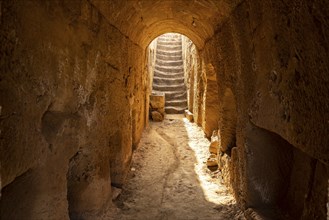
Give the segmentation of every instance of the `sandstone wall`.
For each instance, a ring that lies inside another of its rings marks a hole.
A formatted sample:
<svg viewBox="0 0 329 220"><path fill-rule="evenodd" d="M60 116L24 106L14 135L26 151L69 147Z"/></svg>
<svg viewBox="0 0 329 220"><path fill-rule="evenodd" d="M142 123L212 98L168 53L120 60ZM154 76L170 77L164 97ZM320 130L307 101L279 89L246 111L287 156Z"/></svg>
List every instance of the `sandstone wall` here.
<svg viewBox="0 0 329 220"><path fill-rule="evenodd" d="M144 51L107 22L103 15L88 0L76 1L52 1L30 0L26 1L1 1L0 45L1 49L0 84L1 126L0 151L2 192L0 208L3 219L65 219L77 217L84 213L98 213L111 199L111 183L116 186L122 185L130 162L133 144L137 146L145 121L146 103L145 88L147 77L144 73Z"/></svg>
<svg viewBox="0 0 329 220"><path fill-rule="evenodd" d="M215 54L202 51L201 50L201 54L196 47L190 39L186 37L183 37L182 45L184 62L185 78L185 82L187 86L188 96L188 110L193 113L194 121L200 125L203 129L207 137L210 138L213 131L218 129L219 112L218 95L218 89L216 81L216 70L211 62L214 60L209 59L211 54L212 56Z"/></svg>
<svg viewBox="0 0 329 220"><path fill-rule="evenodd" d="M147 56L148 68L147 67L148 74L150 78L148 88L151 94L152 90L153 81L154 73L155 63L156 59L157 45L157 40L153 40L149 45L147 49L148 52Z"/></svg>
<svg viewBox="0 0 329 220"><path fill-rule="evenodd" d="M198 79L198 75L197 73L199 70L200 61L198 52L196 47L190 39L184 36L182 36L182 54L184 63L185 85L186 83L187 92L188 106L188 110L193 113L194 111L194 116L197 122L197 106L194 106L195 99L197 94L196 91ZM198 105L198 101L196 101L196 105Z"/></svg>
<svg viewBox="0 0 329 220"><path fill-rule="evenodd" d="M210 138L214 130L218 130L218 126L220 111L217 80L217 72L220 70L216 66L216 60L214 63L213 57L216 57L217 53L212 47L209 52L207 47L202 52L203 62L202 62L205 81L206 86L205 90L204 99L204 114L202 127L207 137Z"/></svg>
<svg viewBox="0 0 329 220"><path fill-rule="evenodd" d="M186 81L189 86L189 110L193 112L195 120L209 137L214 129L219 129L220 145L220 159L226 160L230 183L239 203L253 215L275 215L263 211L280 207L281 211L289 213L293 219L325 219L328 188L329 135L328 72L328 9L326 0L306 1L270 1L250 0L222 3L221 11L211 10L213 1L205 1L206 6L189 4L189 9L196 18L195 23L188 19L184 10L169 14L163 12L157 17L154 12L161 9L170 11L172 5L178 8L185 6L185 1L175 1L157 7L150 1L138 3L131 1L75 0L66 1L18 0L8 1L0 0L0 126L1 196L0 209L3 219L58 219L79 218L83 213L91 216L100 211L111 201L111 184L121 188L129 165L133 147L137 147L142 130L147 123L150 86L145 48L151 37L173 29L185 33L196 41L198 48L189 42L185 44L185 57ZM143 48L135 44L132 40L141 44ZM209 19L201 19L207 14Z"/></svg>
<svg viewBox="0 0 329 220"><path fill-rule="evenodd" d="M328 148L329 139L328 135L329 131L328 123L329 113L328 98L329 90L328 83L329 79L328 70L328 30L324 27L328 26L328 8L325 1L286 1L276 2L248 0L238 5L227 20L218 29L214 37L207 42L204 51L217 51L212 63L216 70L220 111L220 134L224 151L237 146L237 152L233 154L230 160L238 162L232 166L239 168L232 173L232 181L234 190L239 201L245 208L252 207L257 211L271 207L278 206L296 219L326 219L326 213L328 166L329 153ZM284 184L278 180L278 176L285 179Z"/></svg>

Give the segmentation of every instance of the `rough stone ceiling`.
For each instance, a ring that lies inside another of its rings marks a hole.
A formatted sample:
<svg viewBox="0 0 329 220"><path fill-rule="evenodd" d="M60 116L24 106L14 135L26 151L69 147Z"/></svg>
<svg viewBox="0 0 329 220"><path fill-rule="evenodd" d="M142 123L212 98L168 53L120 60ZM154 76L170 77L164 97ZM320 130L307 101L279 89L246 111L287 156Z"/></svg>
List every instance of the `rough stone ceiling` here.
<svg viewBox="0 0 329 220"><path fill-rule="evenodd" d="M225 19L241 0L91 0L94 6L98 8L109 21L113 25L132 40L144 48L155 38L160 35L167 32L175 32L183 34L190 38L196 45L199 49L203 48L204 42L213 35L219 24L225 20Z"/></svg>

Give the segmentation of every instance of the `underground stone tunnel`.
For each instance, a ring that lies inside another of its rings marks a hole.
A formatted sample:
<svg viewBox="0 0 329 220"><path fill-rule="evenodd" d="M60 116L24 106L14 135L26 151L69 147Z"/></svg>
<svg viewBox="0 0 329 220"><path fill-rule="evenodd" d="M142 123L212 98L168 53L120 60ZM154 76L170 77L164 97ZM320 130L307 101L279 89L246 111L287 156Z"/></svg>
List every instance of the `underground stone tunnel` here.
<svg viewBox="0 0 329 220"><path fill-rule="evenodd" d="M186 93L186 108L193 116L194 123L200 127L207 138L217 137L216 158L226 186L233 195L239 208L247 219L328 219L329 107L328 41L329 11L326 0L296 0L286 1L236 0L232 1L218 0L69 0L0 0L0 140L1 190L0 219L102 219L102 213L117 205L111 200L115 190L126 187L133 153L139 151L143 131L153 126L155 122L149 122L149 108L152 91L156 44L150 42L164 33L182 33L182 55ZM222 212L210 213L213 219L220 219ZM167 132L162 132L169 141L174 141ZM160 123L169 123L170 119L166 119ZM176 219L186 219L181 215Z"/></svg>

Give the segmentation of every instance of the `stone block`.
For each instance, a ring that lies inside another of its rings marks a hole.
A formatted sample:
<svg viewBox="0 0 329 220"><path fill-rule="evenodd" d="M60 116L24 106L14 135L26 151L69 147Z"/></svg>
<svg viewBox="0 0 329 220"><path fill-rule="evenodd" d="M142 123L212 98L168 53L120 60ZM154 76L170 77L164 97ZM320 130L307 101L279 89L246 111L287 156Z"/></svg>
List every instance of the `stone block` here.
<svg viewBox="0 0 329 220"><path fill-rule="evenodd" d="M152 114L152 120L158 122L160 122L164 120L164 117L160 112L156 111L152 111L151 116Z"/></svg>
<svg viewBox="0 0 329 220"><path fill-rule="evenodd" d="M150 105L152 109L161 109L163 108L164 110L165 104L165 94L163 93L152 93L152 95L150 97Z"/></svg>
<svg viewBox="0 0 329 220"><path fill-rule="evenodd" d="M193 122L194 121L193 116L193 115L189 110L185 110L185 113L184 114L187 119L191 122Z"/></svg>
<svg viewBox="0 0 329 220"><path fill-rule="evenodd" d="M209 148L209 152L213 154L216 154L217 156L219 147L219 141L218 132L216 129L215 132L214 130L211 138L211 142Z"/></svg>
<svg viewBox="0 0 329 220"><path fill-rule="evenodd" d="M213 167L218 166L218 162L217 157L215 154L211 154L207 160L206 164L207 164L208 167Z"/></svg>
<svg viewBox="0 0 329 220"><path fill-rule="evenodd" d="M161 114L162 120L161 120L162 122L165 112L165 93L152 93L152 95L150 95L150 112L156 111L157 112ZM154 121L153 115L152 113L152 118ZM154 114L156 114L155 112Z"/></svg>

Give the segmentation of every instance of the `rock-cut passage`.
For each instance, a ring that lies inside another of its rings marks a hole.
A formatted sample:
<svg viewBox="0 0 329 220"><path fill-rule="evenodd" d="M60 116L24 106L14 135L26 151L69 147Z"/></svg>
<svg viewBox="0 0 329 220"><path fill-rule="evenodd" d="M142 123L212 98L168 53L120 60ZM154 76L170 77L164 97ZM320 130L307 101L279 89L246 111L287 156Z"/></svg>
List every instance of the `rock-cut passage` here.
<svg viewBox="0 0 329 220"><path fill-rule="evenodd" d="M165 94L165 112L168 114L172 114L183 113L187 106L187 96L186 87L184 81L184 69L182 55L182 38L180 34L167 33L157 38L157 44L155 66L154 70L153 87L153 93L161 92Z"/></svg>
<svg viewBox="0 0 329 220"><path fill-rule="evenodd" d="M245 219L242 212L239 209L233 197L222 183L220 172L207 170L205 162L207 160L209 143L208 139L204 138L204 134L200 127L195 124L191 123L180 115L166 115L164 122L150 122L150 126L143 134L140 145L133 157L132 165L127 184L124 186L122 194L115 201L119 208L118 213L110 219L145 220L162 220L166 219L171 220L204 219L210 220L231 219Z"/></svg>

